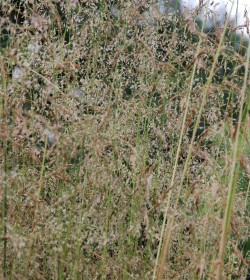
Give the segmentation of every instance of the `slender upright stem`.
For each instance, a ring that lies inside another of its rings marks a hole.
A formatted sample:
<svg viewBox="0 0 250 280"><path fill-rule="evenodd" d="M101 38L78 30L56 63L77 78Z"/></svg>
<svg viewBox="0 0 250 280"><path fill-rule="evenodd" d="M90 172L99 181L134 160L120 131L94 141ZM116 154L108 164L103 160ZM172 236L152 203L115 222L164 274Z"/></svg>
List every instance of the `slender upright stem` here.
<svg viewBox="0 0 250 280"><path fill-rule="evenodd" d="M163 225L164 229L161 231L164 232L165 230L165 238L163 243L162 239L159 246L159 250L161 250L161 244L162 246L162 252L159 267L156 268L157 272L152 275L154 280L157 274L157 280L163 279L164 266L167 256L169 249L170 241L172 230L174 224L174 220L175 214L177 209L180 196L182 187L192 154L195 137L200 121L204 106L205 106L207 97L215 70L218 59L223 43L232 9L231 5L231 10L224 27L220 40L213 62L209 76L206 83L205 89L203 94L202 99L194 127L190 145L189 146L188 154L185 163L180 183L177 190L177 196L175 200L175 203L173 212L169 218L166 227L163 220ZM165 210L165 216L168 215ZM182 141L182 139L179 140ZM158 263L158 258L157 261Z"/></svg>
<svg viewBox="0 0 250 280"><path fill-rule="evenodd" d="M232 164L230 175L228 195L227 196L227 202L225 212L222 232L219 251L218 260L218 264L216 272L216 275L215 279L218 280L220 279L222 269L224 261L224 255L227 239L229 233L230 223L231 218L234 199L236 188L238 169L237 158L239 154L240 148L240 133L243 115L243 112L247 86L249 74L250 47L250 43L248 45L247 59L245 65L245 70L244 81L240 96L240 107L239 118L237 126L235 140L233 145Z"/></svg>

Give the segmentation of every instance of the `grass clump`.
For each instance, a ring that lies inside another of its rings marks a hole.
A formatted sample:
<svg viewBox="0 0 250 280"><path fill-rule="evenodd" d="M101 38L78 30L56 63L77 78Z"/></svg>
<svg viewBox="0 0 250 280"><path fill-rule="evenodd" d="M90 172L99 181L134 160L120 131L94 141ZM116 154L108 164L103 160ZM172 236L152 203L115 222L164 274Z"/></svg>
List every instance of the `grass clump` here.
<svg viewBox="0 0 250 280"><path fill-rule="evenodd" d="M157 5L152 4L118 1L116 8L106 1L62 2L23 1L19 3L5 0L1 7L1 93L0 126L1 206L1 274L6 279L212 279L239 279L247 274L247 265L249 261L248 242L249 202L249 55L236 53L225 35L226 25L220 40L209 36L195 27L193 19L186 20L178 15L164 16L158 12Z"/></svg>

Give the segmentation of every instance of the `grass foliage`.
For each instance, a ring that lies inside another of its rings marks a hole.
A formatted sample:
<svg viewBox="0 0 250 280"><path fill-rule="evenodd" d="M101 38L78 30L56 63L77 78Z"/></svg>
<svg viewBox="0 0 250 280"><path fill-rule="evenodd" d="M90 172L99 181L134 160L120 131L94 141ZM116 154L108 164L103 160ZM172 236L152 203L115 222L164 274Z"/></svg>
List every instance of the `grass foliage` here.
<svg viewBox="0 0 250 280"><path fill-rule="evenodd" d="M229 24L211 34L206 34L197 28L193 19L175 15L163 16L157 10L157 6L135 1L117 1L117 7L107 1L20 1L2 0L1 4L0 73L0 167L1 241L0 245L1 277L8 279L222 279L245 279L249 262L249 179L250 173L249 62L249 50L246 45L234 50L229 37Z"/></svg>

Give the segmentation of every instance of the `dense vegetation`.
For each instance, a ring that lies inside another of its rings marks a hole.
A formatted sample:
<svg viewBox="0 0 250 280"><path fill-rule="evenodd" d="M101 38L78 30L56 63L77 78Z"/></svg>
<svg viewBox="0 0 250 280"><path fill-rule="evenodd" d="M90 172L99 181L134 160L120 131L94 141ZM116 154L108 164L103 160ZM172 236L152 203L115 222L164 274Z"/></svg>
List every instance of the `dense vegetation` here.
<svg viewBox="0 0 250 280"><path fill-rule="evenodd" d="M1 4L0 73L1 98L0 117L0 165L1 241L0 245L1 277L8 279L245 279L249 262L249 201L250 151L249 140L250 128L249 105L249 51L246 44L235 50L230 39L230 29L227 25L213 33L203 33L196 25L192 17L184 18L178 14L163 16L157 9L156 3L147 4L142 1L116 1L116 7L112 1L20 1L2 0Z"/></svg>

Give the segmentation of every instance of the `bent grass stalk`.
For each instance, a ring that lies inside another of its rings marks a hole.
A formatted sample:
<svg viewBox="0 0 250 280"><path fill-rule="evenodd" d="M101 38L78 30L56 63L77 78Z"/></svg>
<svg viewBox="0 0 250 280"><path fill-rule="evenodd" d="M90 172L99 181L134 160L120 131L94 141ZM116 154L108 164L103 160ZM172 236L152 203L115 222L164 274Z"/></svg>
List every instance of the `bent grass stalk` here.
<svg viewBox="0 0 250 280"><path fill-rule="evenodd" d="M222 46L228 25L233 5L232 6L229 15L227 18L219 43L212 65L210 74L208 78L202 98L200 109L199 109L192 135L191 142L189 146L188 154L185 163L180 183L177 190L177 196L175 200L173 213L171 215L168 220L166 227L163 222L163 228L162 232L165 233L165 237L161 236L161 239L159 245L159 250L161 250L161 245L163 246L159 265L156 269L156 271L153 275L153 279L159 279L157 280L163 279L164 267L165 261L167 257L168 252L170 243L171 235L174 223L174 219L178 204L186 172L187 172L193 149L194 142L196 133L197 132L201 117L206 101L206 100L215 70L218 58L221 51ZM168 213L165 212L164 219ZM169 207L169 203L168 201L167 207ZM170 195L168 199L170 201ZM164 209L168 211L168 208Z"/></svg>
<svg viewBox="0 0 250 280"><path fill-rule="evenodd" d="M241 136L240 134L242 121L244 104L246 93L249 71L250 49L250 45L248 45L247 59L245 65L245 70L244 81L240 96L240 108L238 124L237 124L235 140L233 145L232 164L230 175L228 195L227 196L227 202L225 212L222 232L219 251L218 262L215 279L219 280L220 278L224 260L224 254L227 241L227 236L228 238L231 217L236 188L238 169L237 159L241 151Z"/></svg>

